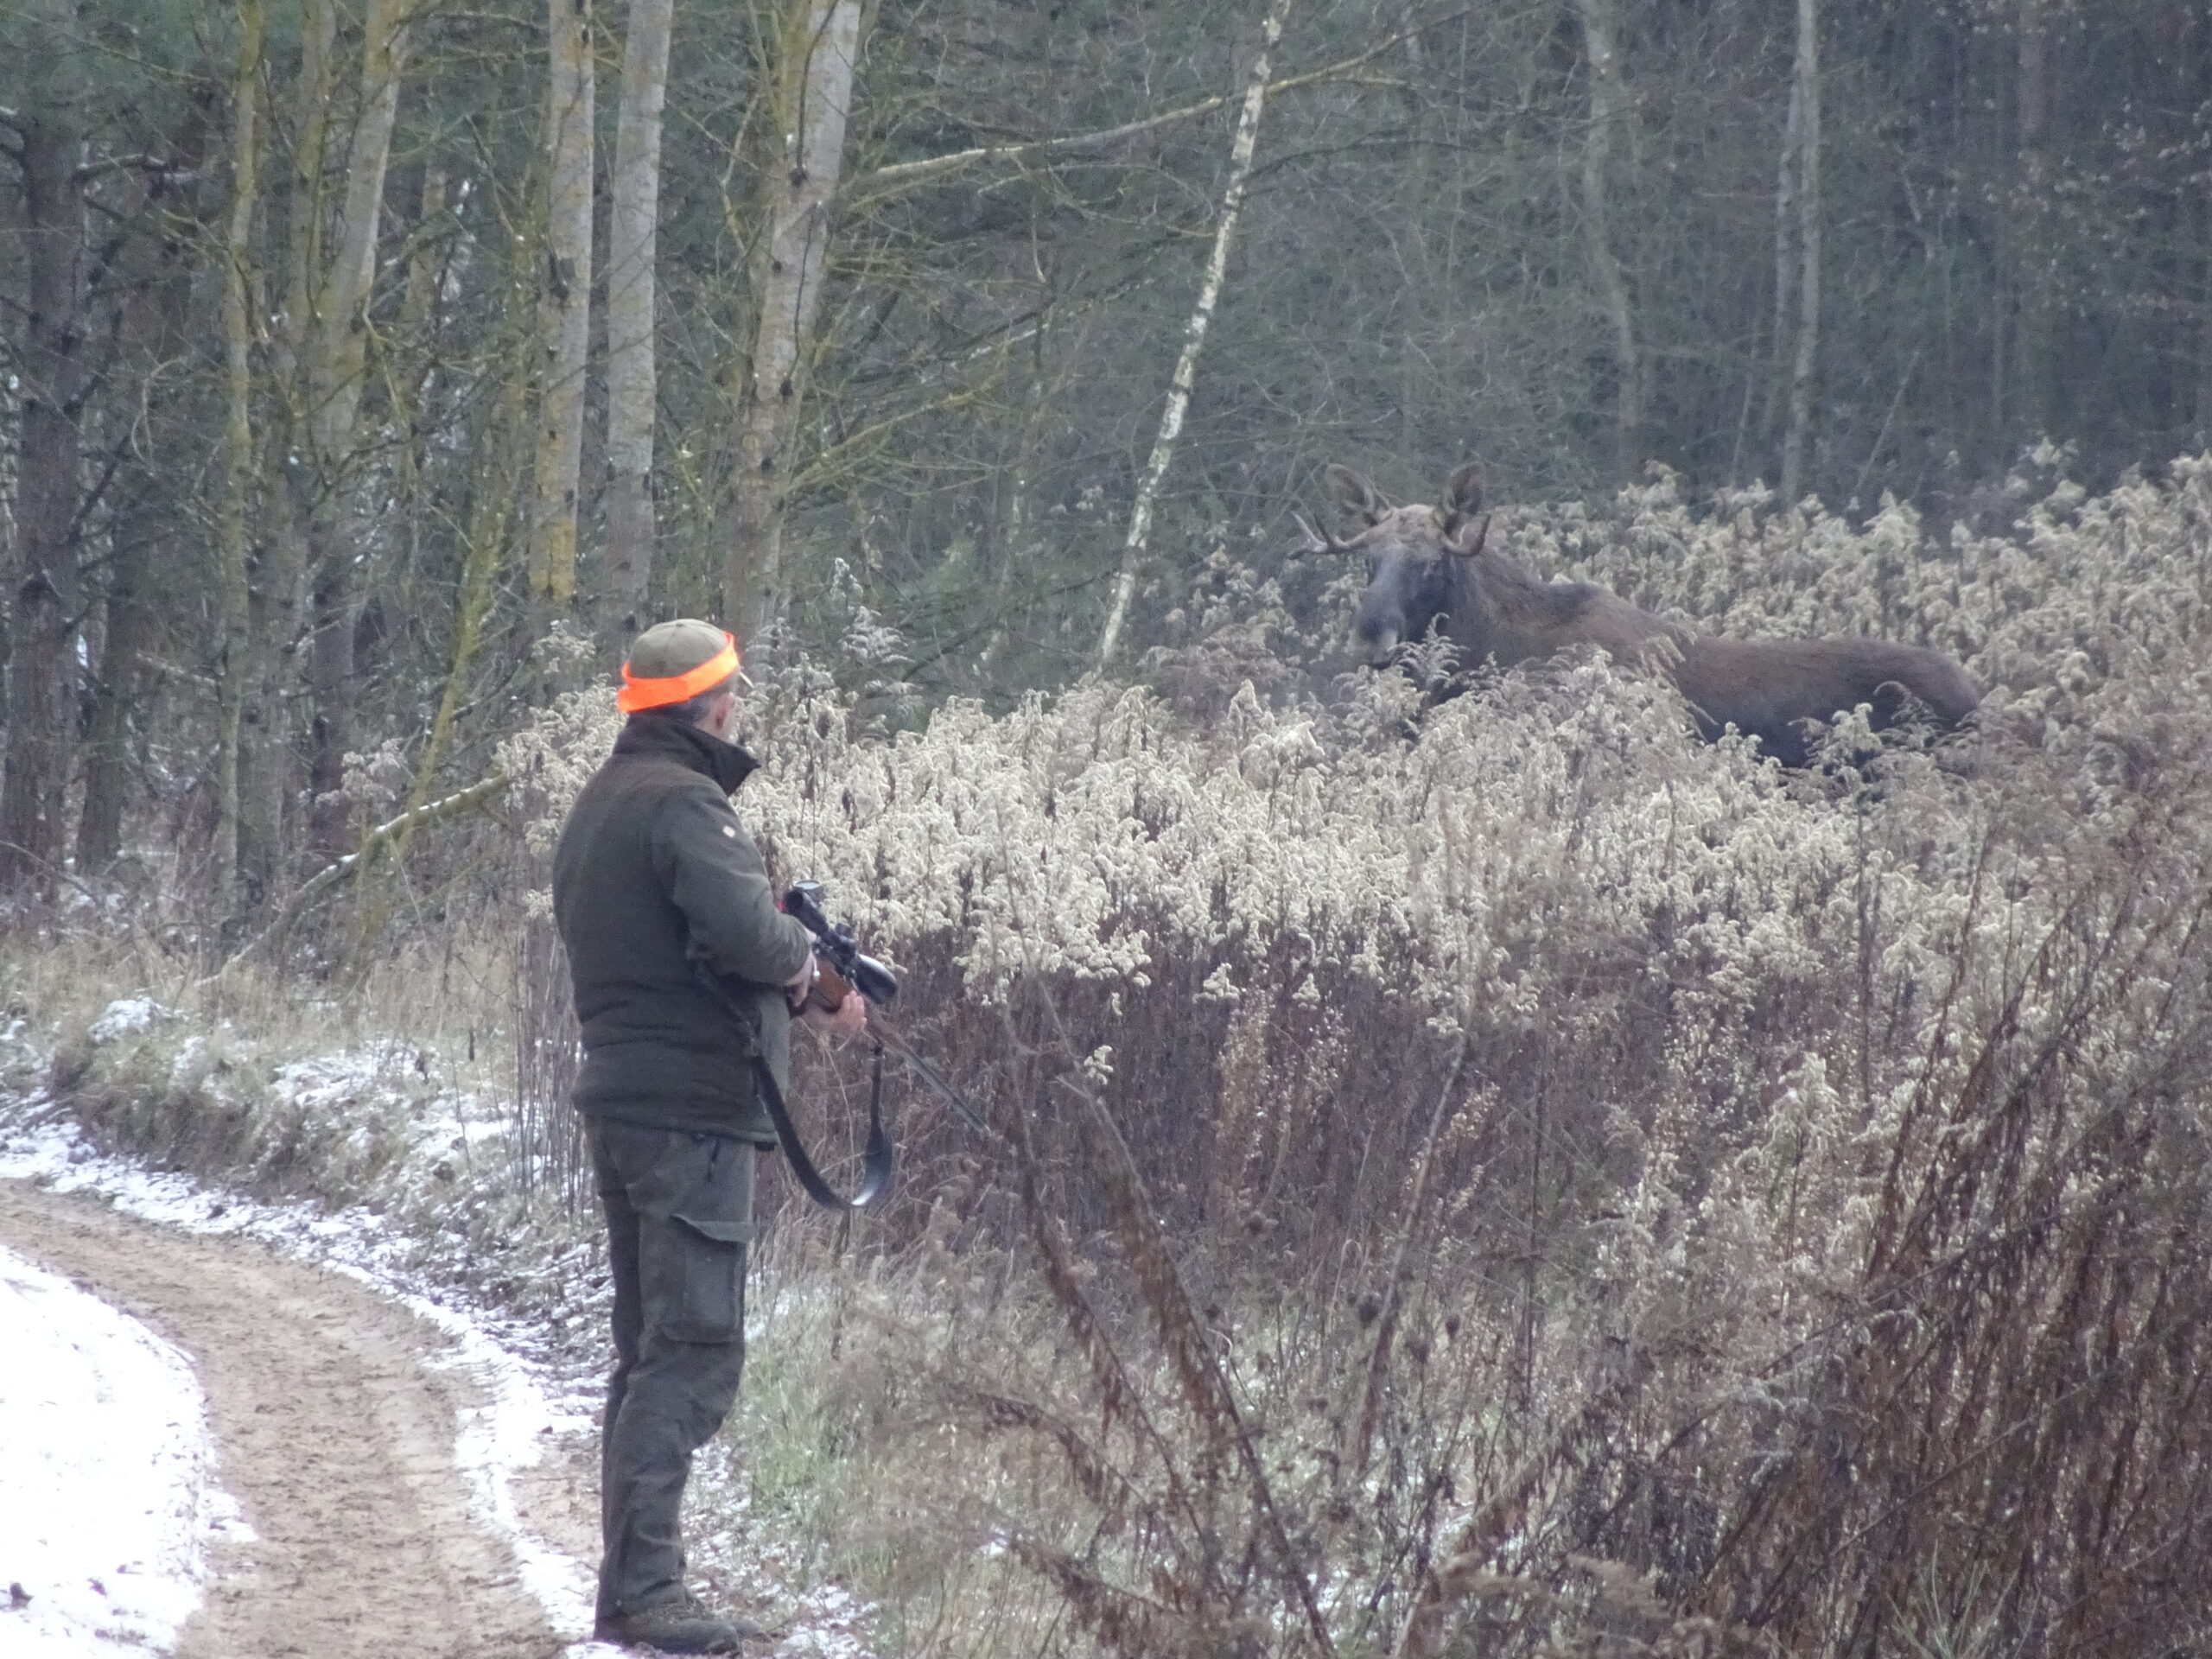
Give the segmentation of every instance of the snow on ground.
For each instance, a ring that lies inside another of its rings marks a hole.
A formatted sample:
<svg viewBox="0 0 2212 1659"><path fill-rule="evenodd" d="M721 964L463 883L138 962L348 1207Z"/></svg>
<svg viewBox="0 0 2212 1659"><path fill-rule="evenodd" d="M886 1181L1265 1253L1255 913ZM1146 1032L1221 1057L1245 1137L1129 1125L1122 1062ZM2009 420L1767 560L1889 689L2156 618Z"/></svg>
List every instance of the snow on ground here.
<svg viewBox="0 0 2212 1659"><path fill-rule="evenodd" d="M544 1608L551 1628L571 1643L567 1659L618 1659L623 1649L587 1640L592 1620L593 1569L551 1548L523 1524L514 1493L518 1477L538 1463L546 1437L595 1431L601 1382L563 1380L519 1355L540 1351L542 1333L481 1309L462 1313L406 1269L410 1246L378 1217L359 1209L332 1212L305 1203L267 1205L100 1154L50 1098L0 1093L0 1179L35 1179L59 1192L93 1192L139 1217L207 1234L244 1233L367 1283L397 1300L455 1339L450 1363L474 1376L490 1404L462 1425L455 1457L482 1516L514 1549L524 1582ZM761 1570L774 1549L753 1538L751 1560L723 1563L732 1580L778 1581L792 1617L780 1651L798 1659L862 1659L868 1606L834 1585L791 1589L790 1579ZM362 1099L380 1100L392 1056L376 1046L282 1065L276 1079L289 1096L354 1111ZM415 1138L467 1156L474 1143L505 1131L472 1113L466 1096L442 1090L410 1111ZM111 1002L87 1033L95 1043L116 1040L181 1016L143 995ZM0 1516L13 1511L11 1433L0 1422ZM19 1017L0 1027L0 1048L32 1049L28 1023ZM0 1619L6 1617L9 1533L0 1524ZM0 1344L0 1390L15 1370L15 1356ZM0 1656L17 1659L16 1649L0 1640ZM35 1649L22 1659L48 1659Z"/></svg>
<svg viewBox="0 0 2212 1659"><path fill-rule="evenodd" d="M398 1267L404 1243L365 1211L323 1212L306 1205L264 1205L95 1153L74 1125L31 1100L0 1114L0 1179L35 1179L55 1191L98 1192L132 1216L202 1233L251 1235L374 1286L454 1338L448 1363L474 1376L489 1403L462 1422L454 1456L484 1520L511 1543L526 1586L540 1601L555 1631L572 1642L569 1659L610 1659L622 1650L587 1641L593 1615L591 1572L525 1529L517 1511L515 1478L539 1462L543 1437L590 1427L589 1399L554 1397L524 1363L475 1319L413 1291ZM199 1389L183 1357L102 1304L79 1294L78 1300L161 1349L190 1402L188 1436L180 1407L136 1402L115 1414L143 1424L129 1458L112 1461L116 1486L80 1508L148 1516L149 1530L133 1560L197 1560L207 1524L166 1497L160 1456L149 1466L148 1446L163 1449L168 1465L205 1466ZM18 1449L65 1451L72 1432L66 1419L27 1418L20 1434L8 1402L40 1395L39 1360L12 1338L16 1309L0 1263L0 1327L12 1337L0 1350L0 1575L20 1579L16 1517L36 1512L41 1488L21 1481L58 1478ZM123 1650L96 1643L93 1629L109 1630L137 1649L165 1649L199 1597L195 1580L183 1600L162 1599L136 1624L59 1625L56 1639L80 1645L19 1649L9 1624L0 1623L6 1659L71 1659ZM86 1589L67 1605L98 1611L112 1604ZM8 1619L9 1589L0 1584L0 1620ZM73 1562L59 1560L57 1572L74 1573Z"/></svg>
<svg viewBox="0 0 2212 1659"><path fill-rule="evenodd" d="M19 1257L0 1249L0 1647L13 1659L102 1659L127 1651L167 1649L200 1600L211 1537L246 1534L236 1505L215 1484L201 1393L185 1357L133 1319Z"/></svg>

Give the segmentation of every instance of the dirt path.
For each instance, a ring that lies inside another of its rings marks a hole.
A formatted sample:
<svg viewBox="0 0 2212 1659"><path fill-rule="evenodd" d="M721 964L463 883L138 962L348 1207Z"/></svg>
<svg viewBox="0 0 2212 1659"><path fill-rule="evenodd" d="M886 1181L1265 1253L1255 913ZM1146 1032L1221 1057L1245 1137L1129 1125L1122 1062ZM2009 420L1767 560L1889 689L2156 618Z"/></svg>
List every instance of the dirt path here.
<svg viewBox="0 0 2212 1659"><path fill-rule="evenodd" d="M520 1582L510 1548L477 1522L453 1462L457 1414L479 1402L467 1376L428 1363L451 1339L356 1281L289 1260L252 1238L196 1235L141 1222L88 1197L55 1194L20 1181L0 1181L0 1243L138 1319L190 1356L205 1393L222 1486L240 1503L259 1541L221 1546L207 1599L179 1641L178 1659L549 1659L564 1647ZM577 1516L558 1514L547 1531L573 1535ZM542 1485L535 1503L559 1507L563 1497Z"/></svg>

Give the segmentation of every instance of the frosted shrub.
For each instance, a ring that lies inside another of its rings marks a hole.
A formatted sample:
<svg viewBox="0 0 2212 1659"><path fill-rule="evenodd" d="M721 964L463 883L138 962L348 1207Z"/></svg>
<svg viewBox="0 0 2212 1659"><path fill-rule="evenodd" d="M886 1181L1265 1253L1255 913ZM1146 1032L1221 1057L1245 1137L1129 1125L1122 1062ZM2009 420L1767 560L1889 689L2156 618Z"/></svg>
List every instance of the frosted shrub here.
<svg viewBox="0 0 2212 1659"><path fill-rule="evenodd" d="M1199 618L1167 701L1142 686L1090 684L997 715L956 702L891 741L861 737L827 677L803 664L779 676L755 712L765 768L740 804L782 878L812 874L910 981L901 1018L1006 1137L977 1146L925 1096L904 1106L909 1174L883 1239L917 1237L939 1199L969 1239L1027 1240L1075 1348L948 1386L1033 1449L1017 1484L967 1470L972 1513L1064 1588L1104 1644L1131 1651L1292 1650L1320 1638L1433 1652L1486 1630L1501 1653L1607 1627L1664 1652L1754 1629L1802 1653L1882 1651L1930 1580L1970 1556L1995 1565L1942 1618L2036 1650L2071 1650L2122 1626L2206 1635L2170 1599L2212 1565L2172 1478L2204 1478L2208 1448L2184 1380L2212 1354L2202 1239L2212 1009L2203 925L2212 881L2212 680L2204 638L2212 559L2212 462L2195 459L2092 500L2064 485L2024 506L2015 533L1929 542L1908 510L1887 505L1863 529L1742 496L1694 514L1662 477L1603 518L1570 508L1501 512L1495 531L1522 560L1728 632L1879 633L1954 650L1992 694L1980 731L1951 746L1877 745L1859 715L1840 715L1825 766L1789 775L1738 743L1697 744L1670 690L1595 654L1532 664L1431 705L1396 677L1361 677L1329 698L1269 677L1205 688L1281 629L1272 588L1246 584L1266 626ZM591 693L508 746L542 838L613 734L612 699ZM1118 1542L1071 1554L1094 1522Z"/></svg>

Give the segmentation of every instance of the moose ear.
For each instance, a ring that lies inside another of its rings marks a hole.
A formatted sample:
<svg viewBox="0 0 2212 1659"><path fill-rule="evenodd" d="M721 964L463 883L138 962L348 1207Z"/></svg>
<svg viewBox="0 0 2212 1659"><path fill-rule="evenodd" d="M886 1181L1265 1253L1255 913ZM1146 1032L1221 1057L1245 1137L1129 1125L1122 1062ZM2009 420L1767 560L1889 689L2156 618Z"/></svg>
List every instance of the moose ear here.
<svg viewBox="0 0 2212 1659"><path fill-rule="evenodd" d="M1388 505L1367 478L1349 467L1332 463L1326 467L1325 476L1331 498L1343 512L1370 525L1378 522Z"/></svg>
<svg viewBox="0 0 2212 1659"><path fill-rule="evenodd" d="M1478 461L1467 461L1454 470L1448 480L1444 506L1445 526L1447 535L1457 532L1467 521L1482 510L1485 494L1484 469Z"/></svg>

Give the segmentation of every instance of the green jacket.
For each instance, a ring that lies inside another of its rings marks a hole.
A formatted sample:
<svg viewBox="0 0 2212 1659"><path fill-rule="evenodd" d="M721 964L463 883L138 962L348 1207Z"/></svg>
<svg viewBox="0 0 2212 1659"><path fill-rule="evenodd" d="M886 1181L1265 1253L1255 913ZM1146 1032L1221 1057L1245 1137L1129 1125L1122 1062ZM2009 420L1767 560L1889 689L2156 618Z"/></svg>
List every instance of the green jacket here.
<svg viewBox="0 0 2212 1659"><path fill-rule="evenodd" d="M781 1085L788 1077L790 1014L781 988L805 965L812 940L802 925L777 909L762 858L728 798L758 764L748 753L678 720L647 714L629 720L607 760L581 791L556 846L553 874L554 917L567 950L585 1054L573 1098L579 1111L597 1118L670 1129L702 1131L772 1144L775 1133L758 1097L752 1057L765 1057Z"/></svg>

